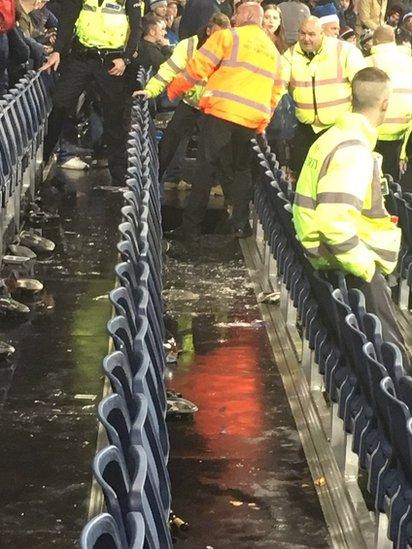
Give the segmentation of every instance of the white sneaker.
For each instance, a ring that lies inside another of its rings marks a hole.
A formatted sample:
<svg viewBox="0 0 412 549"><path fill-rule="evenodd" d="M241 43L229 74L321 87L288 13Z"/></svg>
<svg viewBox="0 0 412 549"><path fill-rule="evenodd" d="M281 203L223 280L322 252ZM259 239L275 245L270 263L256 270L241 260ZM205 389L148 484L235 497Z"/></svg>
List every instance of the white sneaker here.
<svg viewBox="0 0 412 549"><path fill-rule="evenodd" d="M91 163L91 167L96 168L107 168L108 166L108 160L105 158L101 158L99 159L93 159Z"/></svg>
<svg viewBox="0 0 412 549"><path fill-rule="evenodd" d="M177 182L169 181L165 181L163 185L164 190L173 190L177 188L178 187L178 183Z"/></svg>
<svg viewBox="0 0 412 549"><path fill-rule="evenodd" d="M218 196L223 197L224 195L222 187L220 185L216 185L211 188L210 195L213 196Z"/></svg>
<svg viewBox="0 0 412 549"><path fill-rule="evenodd" d="M180 191L186 191L191 189L192 187L191 183L188 183L188 182L184 180L180 180L178 184L177 189Z"/></svg>
<svg viewBox="0 0 412 549"><path fill-rule="evenodd" d="M80 158L78 157L73 157L60 164L60 168L64 169L75 170L85 170L89 169L89 165Z"/></svg>

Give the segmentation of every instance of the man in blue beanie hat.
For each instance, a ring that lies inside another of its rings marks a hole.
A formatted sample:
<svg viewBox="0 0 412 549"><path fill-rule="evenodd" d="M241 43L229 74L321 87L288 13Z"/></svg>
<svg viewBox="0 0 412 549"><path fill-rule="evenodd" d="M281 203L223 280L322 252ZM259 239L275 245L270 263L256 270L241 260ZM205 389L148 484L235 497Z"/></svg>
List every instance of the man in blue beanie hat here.
<svg viewBox="0 0 412 549"><path fill-rule="evenodd" d="M313 10L313 15L319 18L323 31L325 36L328 36L336 38L339 36L340 28L340 23L337 10L334 3L330 2L322 5L317 5Z"/></svg>

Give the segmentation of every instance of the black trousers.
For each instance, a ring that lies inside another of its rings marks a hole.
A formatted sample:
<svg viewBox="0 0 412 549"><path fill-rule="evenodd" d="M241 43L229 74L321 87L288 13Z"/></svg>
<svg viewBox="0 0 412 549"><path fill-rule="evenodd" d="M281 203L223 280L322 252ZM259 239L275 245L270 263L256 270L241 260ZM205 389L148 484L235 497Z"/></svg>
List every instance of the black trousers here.
<svg viewBox="0 0 412 549"><path fill-rule="evenodd" d="M252 197L252 186L251 165L252 151L250 140L256 134L255 130L209 115L203 115L199 137L196 177L193 182L191 192L183 216L183 228L188 231L198 233L206 212L209 198L210 190L214 183L214 177L217 172L227 172L225 159L230 158L233 175L233 184L231 192L231 199L233 206L232 222L234 229L242 229L249 223L249 203Z"/></svg>
<svg viewBox="0 0 412 549"><path fill-rule="evenodd" d="M377 269L370 283L357 277L349 275L345 277L349 288L357 288L362 291L365 297L367 312L375 314L380 319L382 326L383 340L394 343L400 348L403 358L405 370L411 375L412 372L409 353L407 352L405 342L396 318L394 304L391 295L390 289L383 274Z"/></svg>
<svg viewBox="0 0 412 549"><path fill-rule="evenodd" d="M125 77L112 76L107 73L109 66L96 58L79 57L74 52L64 66L53 96L53 109L50 115L48 125L48 132L45 143L44 154L46 162L50 156L60 135L65 117L75 105L81 93L93 83L102 101L102 112L105 141L107 146L109 169L114 183L122 183L126 170L126 129L124 117L127 89Z"/></svg>
<svg viewBox="0 0 412 549"><path fill-rule="evenodd" d="M402 140L388 141L378 140L376 145L375 150L382 155L383 159L382 166L382 171L384 174L388 173L393 177L394 181L399 182L399 178L400 174L399 168L400 154L402 146Z"/></svg>
<svg viewBox="0 0 412 549"><path fill-rule="evenodd" d="M323 132L315 133L311 125L299 122L292 142L290 167L298 178L309 150L312 145Z"/></svg>
<svg viewBox="0 0 412 549"><path fill-rule="evenodd" d="M173 116L168 125L159 144L159 180L160 180L172 161L175 155L179 145L183 139L190 136L196 123L199 119L201 115L200 111L181 101L178 105Z"/></svg>

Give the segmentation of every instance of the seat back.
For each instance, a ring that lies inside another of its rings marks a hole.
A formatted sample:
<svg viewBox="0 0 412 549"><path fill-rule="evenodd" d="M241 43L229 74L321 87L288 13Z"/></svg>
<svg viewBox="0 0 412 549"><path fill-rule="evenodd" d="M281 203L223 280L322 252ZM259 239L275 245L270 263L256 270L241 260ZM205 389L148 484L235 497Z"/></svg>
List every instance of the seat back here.
<svg viewBox="0 0 412 549"><path fill-rule="evenodd" d="M170 491L170 480L166 466L165 459L156 423L149 412L148 401L144 395L136 394L137 414L132 426L130 434L131 443L143 447L146 453L148 462L148 470L151 477L151 482L155 485L160 497L162 507L166 518L167 518L170 511L171 496Z"/></svg>
<svg viewBox="0 0 412 549"><path fill-rule="evenodd" d="M390 425L386 407L383 406L380 398L381 391L380 386L382 380L388 377L388 373L384 366L377 360L375 349L371 342L367 342L362 346L362 351L364 358L364 362L371 384L371 405L375 415L387 439L390 440Z"/></svg>
<svg viewBox="0 0 412 549"><path fill-rule="evenodd" d="M132 479L132 483L129 498L130 509L141 512L145 521L146 546L152 549L171 549L173 545L170 532L166 518L164 515L157 489L149 473L146 451L140 446L132 445L130 449L130 454L135 463L135 473ZM141 487L142 480L145 484Z"/></svg>
<svg viewBox="0 0 412 549"><path fill-rule="evenodd" d="M362 351L364 345L367 341L364 333L360 329L355 315L352 313L345 318L344 325L344 336L351 358L350 362L352 367L355 372L363 394L369 404L372 405L373 399L371 389L371 381L369 377L367 368L365 367L364 358Z"/></svg>
<svg viewBox="0 0 412 549"><path fill-rule="evenodd" d="M395 389L391 379L388 377L381 381L382 396L388 411L388 415L390 419L391 435L391 439L397 460L401 467L404 475L408 482L410 487L412 487L412 445L407 426L411 419L411 414L406 404L397 398L395 394Z"/></svg>
<svg viewBox="0 0 412 549"><path fill-rule="evenodd" d="M101 488L103 493L107 509L114 518L118 528L123 546L127 547L129 542L126 530L126 516L130 510L129 505L130 479L124 458L120 450L115 446L111 445L104 448L96 454L92 467L94 476Z"/></svg>
<svg viewBox="0 0 412 549"><path fill-rule="evenodd" d="M365 333L367 340L373 343L378 360L382 362L382 354L381 350L383 341L382 332L382 328L381 323L378 317L371 313L364 313L362 320L363 332Z"/></svg>
<svg viewBox="0 0 412 549"><path fill-rule="evenodd" d="M80 540L80 549L123 549L122 543L117 525L113 517L106 512L95 517L88 522L83 529Z"/></svg>
<svg viewBox="0 0 412 549"><path fill-rule="evenodd" d="M116 447L122 452L130 474L131 470L129 460L130 437L131 423L125 400L118 394L112 394L107 396L99 403L98 410L98 417L100 421L105 428L109 442Z"/></svg>
<svg viewBox="0 0 412 549"><path fill-rule="evenodd" d="M398 346L390 342L383 342L381 346L381 362L385 367L394 384L396 391L398 391L399 384L400 380L404 377L405 373L403 366L403 359L402 354Z"/></svg>
<svg viewBox="0 0 412 549"><path fill-rule="evenodd" d="M112 390L115 393L120 395L126 403L130 418L133 419L136 413L136 405L132 391L132 374L129 363L123 352L119 351L116 351L106 356L103 361L103 369L111 384Z"/></svg>
<svg viewBox="0 0 412 549"><path fill-rule="evenodd" d="M313 293L318 304L322 319L323 324L328 327L333 338L340 346L342 342L342 336L341 336L337 310L332 294L334 290L332 284L325 279L324 274L314 270L311 274L309 270L309 280Z"/></svg>
<svg viewBox="0 0 412 549"><path fill-rule="evenodd" d="M397 395L408 407L412 415L412 377L408 376L402 376L398 381L397 391Z"/></svg>
<svg viewBox="0 0 412 549"><path fill-rule="evenodd" d="M359 327L364 333L363 318L366 313L366 306L365 297L363 293L359 289L355 288L351 288L348 292L348 300L350 307L352 311L355 314Z"/></svg>
<svg viewBox="0 0 412 549"><path fill-rule="evenodd" d="M136 318L135 311L132 299L133 299L133 296L129 294L128 290L124 286L119 286L111 291L109 294L109 298L114 307L117 314L127 319L128 325L132 338L133 338L137 335Z"/></svg>

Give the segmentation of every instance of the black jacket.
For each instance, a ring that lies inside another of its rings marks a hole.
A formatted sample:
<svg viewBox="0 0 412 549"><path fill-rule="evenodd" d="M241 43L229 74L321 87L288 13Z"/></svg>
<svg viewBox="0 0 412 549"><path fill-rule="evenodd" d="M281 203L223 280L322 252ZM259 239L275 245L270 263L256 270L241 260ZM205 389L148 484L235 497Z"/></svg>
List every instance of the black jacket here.
<svg viewBox="0 0 412 549"><path fill-rule="evenodd" d="M143 39L139 44L138 55L136 62L138 65L142 66L146 69L152 68L152 73L153 75L157 73L160 66L163 63L170 57L171 53L170 48L160 46L156 44L150 42Z"/></svg>

